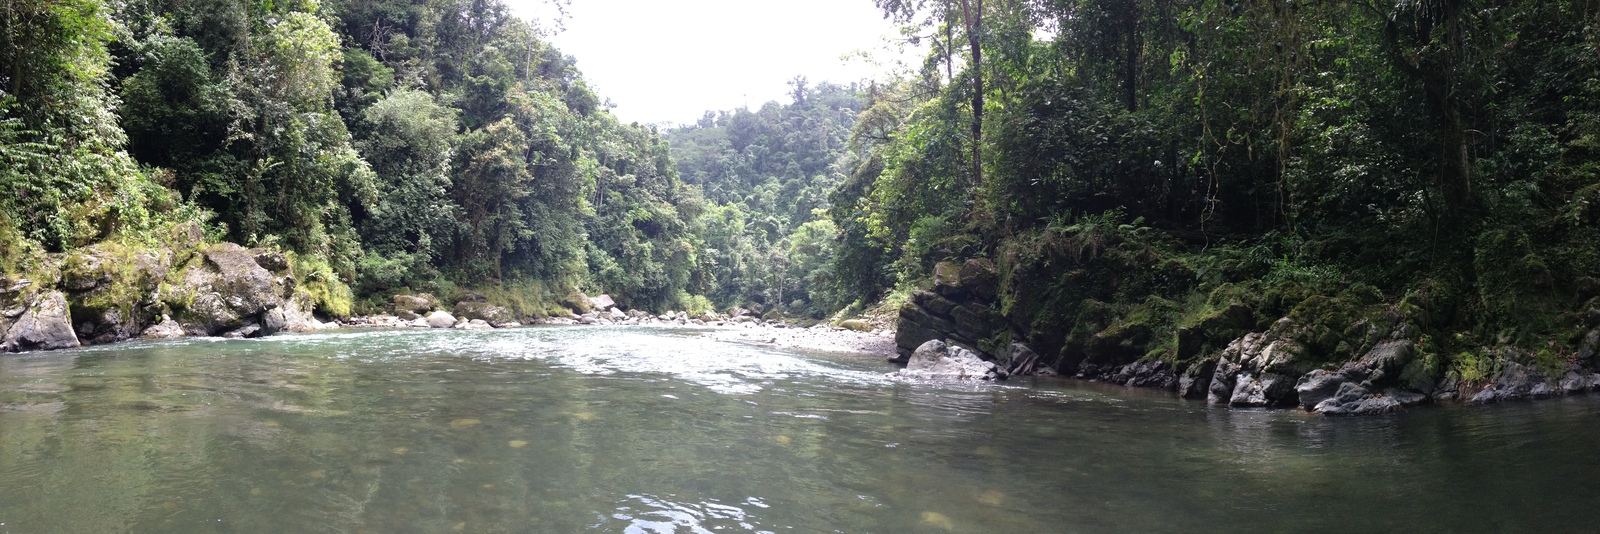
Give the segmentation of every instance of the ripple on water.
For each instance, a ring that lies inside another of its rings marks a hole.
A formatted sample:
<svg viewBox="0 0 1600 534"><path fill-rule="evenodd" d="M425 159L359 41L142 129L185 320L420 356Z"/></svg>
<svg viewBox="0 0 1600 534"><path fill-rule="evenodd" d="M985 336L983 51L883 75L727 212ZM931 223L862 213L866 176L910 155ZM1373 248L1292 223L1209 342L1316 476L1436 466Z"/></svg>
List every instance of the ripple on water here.
<svg viewBox="0 0 1600 534"><path fill-rule="evenodd" d="M773 533L768 529L762 528L758 520L743 508L719 503L714 500L703 502L675 502L671 494L664 498L646 494L630 495L618 502L617 509L596 528L609 524L625 524L623 531L628 534L669 534L687 532L698 534L732 530L761 533ZM769 507L761 500L752 496L740 504L761 509Z"/></svg>

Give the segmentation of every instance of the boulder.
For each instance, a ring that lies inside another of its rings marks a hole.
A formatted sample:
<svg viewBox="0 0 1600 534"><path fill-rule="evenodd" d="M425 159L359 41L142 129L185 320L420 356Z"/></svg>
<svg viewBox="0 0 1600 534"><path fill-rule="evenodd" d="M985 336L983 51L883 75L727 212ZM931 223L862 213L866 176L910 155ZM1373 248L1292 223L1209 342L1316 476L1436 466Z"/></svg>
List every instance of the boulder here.
<svg viewBox="0 0 1600 534"><path fill-rule="evenodd" d="M951 346L939 340L930 340L914 351L908 361L906 368L899 371L894 375L904 378L931 380L985 380L1002 379L1006 376L993 363L982 360L977 354L957 346Z"/></svg>
<svg viewBox="0 0 1600 534"><path fill-rule="evenodd" d="M460 326L459 328L470 330L485 330L494 328L488 322L481 319L472 319L465 324Z"/></svg>
<svg viewBox="0 0 1600 534"><path fill-rule="evenodd" d="M451 314L442 310L438 310L433 312L426 316L423 320L428 327L433 328L450 328L454 326L456 322L456 318Z"/></svg>
<svg viewBox="0 0 1600 534"><path fill-rule="evenodd" d="M279 251L257 248L250 251L258 265L267 270L276 273L281 273L289 269L290 265L285 255Z"/></svg>
<svg viewBox="0 0 1600 534"><path fill-rule="evenodd" d="M220 243L203 250L203 261L192 263L187 267L172 294L164 297L179 308L179 321L191 335L209 335L236 330L260 318L262 314L283 304L282 294L286 292L281 282L255 261L255 256L239 245L231 243Z"/></svg>
<svg viewBox="0 0 1600 534"><path fill-rule="evenodd" d="M1207 399L1210 381L1214 374L1217 362L1214 358L1196 364L1192 364L1187 367L1183 375L1178 378L1178 393L1182 398L1198 400Z"/></svg>
<svg viewBox="0 0 1600 534"><path fill-rule="evenodd" d="M260 325L255 323L250 323L238 329L226 333L221 337L235 339L253 338L261 336L262 329Z"/></svg>
<svg viewBox="0 0 1600 534"><path fill-rule="evenodd" d="M621 321L626 320L630 317L626 313L615 307L611 307L607 313L607 317L613 321Z"/></svg>
<svg viewBox="0 0 1600 534"><path fill-rule="evenodd" d="M73 328L69 308L65 297L60 291L51 291L36 296L28 307L10 326L4 336L0 338L0 352L14 352L38 350L51 350L80 347L80 343Z"/></svg>
<svg viewBox="0 0 1600 534"><path fill-rule="evenodd" d="M849 319L839 323L839 327L849 330L861 332L868 332L872 330L872 325L867 321L859 319Z"/></svg>
<svg viewBox="0 0 1600 534"><path fill-rule="evenodd" d="M459 318L483 320L488 323L504 323L513 321L517 318L510 310L504 307L492 305L486 302L477 302L466 301L457 303L454 309L454 315Z"/></svg>
<svg viewBox="0 0 1600 534"><path fill-rule="evenodd" d="M1346 378L1337 372L1319 369L1310 372L1300 378L1295 387L1300 405L1307 410L1313 410L1322 402L1337 395L1341 386L1347 383Z"/></svg>
<svg viewBox="0 0 1600 534"><path fill-rule="evenodd" d="M940 295L957 300L963 300L968 296L962 288L960 274L962 265L952 262L946 261L937 263L933 270L933 290Z"/></svg>
<svg viewBox="0 0 1600 534"><path fill-rule="evenodd" d="M141 337L145 339L174 339L184 337L185 334L181 326L167 315L163 315L161 321L157 324L150 327L143 331Z"/></svg>
<svg viewBox="0 0 1600 534"><path fill-rule="evenodd" d="M592 309L601 310L606 310L616 306L614 299L608 294L603 294L598 296L588 298L587 300Z"/></svg>
<svg viewBox="0 0 1600 534"><path fill-rule="evenodd" d="M992 301L997 296L999 284L998 270L991 260L984 258L973 258L963 263L959 273L959 284L967 293L980 300L986 302Z"/></svg>
<svg viewBox="0 0 1600 534"><path fill-rule="evenodd" d="M425 297L412 295L395 295L391 298L394 311L398 314L403 312L414 314L424 314L430 311L433 307L431 300Z"/></svg>
<svg viewBox="0 0 1600 534"><path fill-rule="evenodd" d="M432 328L429 322L424 318L420 317L409 322L409 326L413 328Z"/></svg>

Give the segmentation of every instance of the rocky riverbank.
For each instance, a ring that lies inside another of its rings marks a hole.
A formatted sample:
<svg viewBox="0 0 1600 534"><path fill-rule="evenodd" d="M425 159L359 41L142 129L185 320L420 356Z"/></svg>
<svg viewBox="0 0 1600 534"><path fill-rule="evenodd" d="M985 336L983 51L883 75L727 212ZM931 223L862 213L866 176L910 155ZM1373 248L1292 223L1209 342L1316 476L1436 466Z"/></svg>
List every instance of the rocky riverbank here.
<svg viewBox="0 0 1600 534"><path fill-rule="evenodd" d="M0 352L53 350L139 339L167 339L190 337L254 338L281 332L303 332L344 328L491 329L535 325L632 325L708 327L712 338L809 350L886 354L894 347L887 331L825 325L803 328L762 318L757 312L740 308L695 314L679 311L654 314L639 310L621 310L610 296L579 297L569 312L549 317L522 317L470 290L449 301L426 294L395 294L383 312L339 319L317 316L315 289L304 282L316 273L299 272L284 254L266 249L248 249L233 243L205 244L197 226L178 227L171 241L177 244L164 250L129 250L103 246L51 258L31 275L0 279Z"/></svg>
<svg viewBox="0 0 1600 534"><path fill-rule="evenodd" d="M1368 415L1389 413L1420 404L1449 402L1475 404L1600 392L1600 304L1593 303L1581 316L1582 331L1575 351L1531 350L1508 346L1486 347L1480 356L1458 355L1456 369L1442 369L1429 335L1419 326L1422 310L1397 305L1341 323L1317 312L1335 306L1325 298L1313 297L1260 330L1254 311L1236 302L1194 317L1169 340L1160 340L1148 325L1134 321L1115 322L1093 333L1061 335L1043 329L1073 330L1083 325L1056 325L1001 313L994 264L978 258L961 263L943 262L936 267L931 290L916 292L899 312L895 362L908 364L906 376L991 379L1042 372L1137 387L1169 390L1183 397L1231 407L1262 408L1295 407L1323 415ZM1069 343L1050 346L1048 340L1068 338ZM1458 364L1470 356L1473 366Z"/></svg>

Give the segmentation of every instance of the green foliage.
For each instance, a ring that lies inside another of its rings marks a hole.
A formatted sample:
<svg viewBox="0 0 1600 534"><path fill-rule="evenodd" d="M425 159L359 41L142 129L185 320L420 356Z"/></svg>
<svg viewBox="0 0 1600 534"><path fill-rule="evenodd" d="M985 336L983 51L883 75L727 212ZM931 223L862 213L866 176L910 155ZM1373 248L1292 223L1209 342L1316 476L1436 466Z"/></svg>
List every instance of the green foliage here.
<svg viewBox="0 0 1600 534"><path fill-rule="evenodd" d="M297 276L299 290L305 292L310 298L309 303L314 307L316 312L335 318L348 318L354 309L354 295L351 289L337 274L328 261L320 257L290 253L289 258L293 273Z"/></svg>

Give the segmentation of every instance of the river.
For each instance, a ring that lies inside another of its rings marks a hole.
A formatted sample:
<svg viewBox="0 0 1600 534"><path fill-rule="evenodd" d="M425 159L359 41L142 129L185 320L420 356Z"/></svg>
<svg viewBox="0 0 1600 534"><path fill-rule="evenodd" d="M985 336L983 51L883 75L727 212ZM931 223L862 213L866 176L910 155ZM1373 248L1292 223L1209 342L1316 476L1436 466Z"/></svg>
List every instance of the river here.
<svg viewBox="0 0 1600 534"><path fill-rule="evenodd" d="M1159 393L1056 380L974 384L906 383L885 378L891 366L866 356L799 352L712 340L695 329L550 327L489 331L346 331L244 340L190 339L0 357L0 533L87 532L693 532L1425 532L1594 531L1600 495L1600 399L1583 397L1481 408L1427 407L1392 416L1348 419L1313 417L1293 411L1228 410Z"/></svg>

